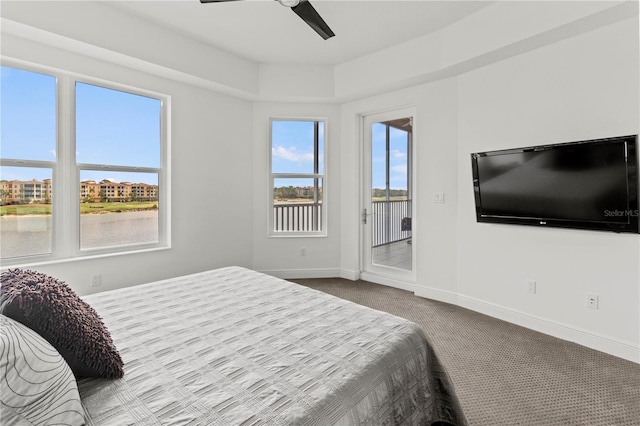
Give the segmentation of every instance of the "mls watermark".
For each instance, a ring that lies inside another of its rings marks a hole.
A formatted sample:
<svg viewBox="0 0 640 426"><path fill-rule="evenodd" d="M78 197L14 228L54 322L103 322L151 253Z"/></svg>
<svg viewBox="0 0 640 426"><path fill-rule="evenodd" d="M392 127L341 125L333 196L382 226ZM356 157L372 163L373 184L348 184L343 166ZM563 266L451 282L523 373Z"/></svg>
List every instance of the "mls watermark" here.
<svg viewBox="0 0 640 426"><path fill-rule="evenodd" d="M630 217L638 217L639 215L640 210L637 209L633 210L619 210L615 209L617 210L604 210L604 213L605 217L621 217L625 216Z"/></svg>

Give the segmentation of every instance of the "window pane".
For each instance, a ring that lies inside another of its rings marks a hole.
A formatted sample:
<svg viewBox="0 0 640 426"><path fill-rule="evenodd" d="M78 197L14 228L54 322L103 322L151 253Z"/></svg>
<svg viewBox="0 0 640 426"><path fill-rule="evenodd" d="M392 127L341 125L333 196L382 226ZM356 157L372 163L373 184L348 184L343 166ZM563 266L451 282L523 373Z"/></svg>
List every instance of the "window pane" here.
<svg viewBox="0 0 640 426"><path fill-rule="evenodd" d="M0 139L0 151L2 158L15 159L49 161L56 161L56 79L51 76L3 66L0 69L1 80L0 87L0 128L2 129Z"/></svg>
<svg viewBox="0 0 640 426"><path fill-rule="evenodd" d="M118 172L111 172L84 170L80 174L80 231L81 249L91 249L126 245L158 242L159 238L158 223L158 212L159 206L158 193L158 174L154 173Z"/></svg>
<svg viewBox="0 0 640 426"><path fill-rule="evenodd" d="M161 100L156 99L88 84L76 83L76 159L78 163L159 168L160 164Z"/></svg>
<svg viewBox="0 0 640 426"><path fill-rule="evenodd" d="M325 125L321 120L318 124L318 142L319 146L318 153L318 174L324 174L324 147Z"/></svg>
<svg viewBox="0 0 640 426"><path fill-rule="evenodd" d="M273 220L273 227L274 231L282 232L291 231L320 231L322 228L322 200L323 188L322 179L307 178L301 179L295 179L281 178L279 179L274 179L273 202L274 215Z"/></svg>
<svg viewBox="0 0 640 426"><path fill-rule="evenodd" d="M387 154L386 135L387 126L381 123L374 123L372 126L372 139L371 143L372 155L372 198L386 197L387 177L387 173L386 158Z"/></svg>
<svg viewBox="0 0 640 426"><path fill-rule="evenodd" d="M373 123L372 128L372 197L376 202L387 197L387 188L392 199L407 199L408 181L408 132L389 126L388 141L387 140L387 125L380 123Z"/></svg>
<svg viewBox="0 0 640 426"><path fill-rule="evenodd" d="M272 123L272 173L323 173L324 163L323 164L324 134L324 123L318 121L318 140L319 144L318 157L318 170L315 172L314 157L315 121L273 121Z"/></svg>
<svg viewBox="0 0 640 426"><path fill-rule="evenodd" d="M52 170L47 168L7 167L0 167L0 256L4 259L16 257L38 255L51 253L52 239L52 211L51 207L52 195Z"/></svg>

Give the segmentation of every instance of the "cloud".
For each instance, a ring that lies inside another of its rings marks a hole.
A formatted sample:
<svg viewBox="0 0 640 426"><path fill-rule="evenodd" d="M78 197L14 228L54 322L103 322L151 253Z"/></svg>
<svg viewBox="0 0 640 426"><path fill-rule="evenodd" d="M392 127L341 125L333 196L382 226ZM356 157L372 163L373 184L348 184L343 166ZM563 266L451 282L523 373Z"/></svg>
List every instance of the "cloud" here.
<svg viewBox="0 0 640 426"><path fill-rule="evenodd" d="M400 159L405 159L406 157L406 153L396 149L390 151L390 153L393 158Z"/></svg>
<svg viewBox="0 0 640 426"><path fill-rule="evenodd" d="M314 157L313 153L302 153L298 152L296 147L284 148L286 147L279 146L272 148L272 155L273 157L295 162L306 162L313 161Z"/></svg>

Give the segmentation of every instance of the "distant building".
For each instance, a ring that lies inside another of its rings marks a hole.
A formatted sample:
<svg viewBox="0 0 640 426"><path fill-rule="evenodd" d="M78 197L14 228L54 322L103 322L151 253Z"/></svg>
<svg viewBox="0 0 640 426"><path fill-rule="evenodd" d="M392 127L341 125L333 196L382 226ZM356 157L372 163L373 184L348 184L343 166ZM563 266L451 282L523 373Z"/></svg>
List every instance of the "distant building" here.
<svg viewBox="0 0 640 426"><path fill-rule="evenodd" d="M295 187L296 195L299 198L313 198L314 191L314 187L312 186L309 186L305 187ZM321 198L322 192L322 187L318 187L318 194Z"/></svg>
<svg viewBox="0 0 640 426"><path fill-rule="evenodd" d="M40 202L50 202L52 194L52 190L51 179L46 179L42 181L34 179L30 181L25 181L13 180L9 181L5 180L0 181L0 198L3 202L8 204L15 203Z"/></svg>
<svg viewBox="0 0 640 426"><path fill-rule="evenodd" d="M144 183L137 183L133 184L128 182L117 183L105 179L97 183L92 180L80 181L80 200L93 202L105 200L114 201L127 201L131 200L148 201L157 200L158 192L158 186ZM0 200L5 204L14 204L35 202L42 203L50 203L52 196L52 179L46 179L42 181L34 179L30 181L8 180L0 180Z"/></svg>
<svg viewBox="0 0 640 426"><path fill-rule="evenodd" d="M116 201L127 201L131 200L146 201L157 200L158 193L158 189L157 185L150 185L145 183L115 182L106 179L97 183L92 180L80 181L80 199L84 201L99 201L103 200Z"/></svg>

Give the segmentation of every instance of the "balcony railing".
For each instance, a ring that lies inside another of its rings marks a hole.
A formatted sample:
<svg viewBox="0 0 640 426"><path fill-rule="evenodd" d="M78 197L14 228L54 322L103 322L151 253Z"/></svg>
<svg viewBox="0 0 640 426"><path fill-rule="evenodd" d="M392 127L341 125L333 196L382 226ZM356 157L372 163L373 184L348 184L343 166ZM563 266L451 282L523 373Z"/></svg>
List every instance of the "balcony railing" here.
<svg viewBox="0 0 640 426"><path fill-rule="evenodd" d="M402 224L403 218L411 218L411 200L392 200L388 201L372 201L372 246L375 247L394 242L406 239L411 238L411 229L403 230Z"/></svg>
<svg viewBox="0 0 640 426"><path fill-rule="evenodd" d="M411 200L392 200L390 201L372 201L372 246L374 247L411 238L411 229L403 230L402 223L403 219L411 217ZM291 203L289 204L274 204L273 229L277 232L297 231L302 232L322 231L322 212L321 203Z"/></svg>
<svg viewBox="0 0 640 426"><path fill-rule="evenodd" d="M278 232L283 231L289 231L312 232L322 230L322 203L292 203L290 204L274 204L274 218L273 229Z"/></svg>

